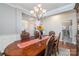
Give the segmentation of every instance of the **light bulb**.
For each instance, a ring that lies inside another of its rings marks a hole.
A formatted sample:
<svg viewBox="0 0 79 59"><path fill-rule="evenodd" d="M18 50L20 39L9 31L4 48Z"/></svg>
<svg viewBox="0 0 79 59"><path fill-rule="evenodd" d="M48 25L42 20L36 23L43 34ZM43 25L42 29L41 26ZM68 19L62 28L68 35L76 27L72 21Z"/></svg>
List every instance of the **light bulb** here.
<svg viewBox="0 0 79 59"><path fill-rule="evenodd" d="M42 8L39 9L42 11Z"/></svg>
<svg viewBox="0 0 79 59"><path fill-rule="evenodd" d="M35 12L32 10L29 12L32 14Z"/></svg>
<svg viewBox="0 0 79 59"><path fill-rule="evenodd" d="M43 5L39 4L38 3L38 7L41 7Z"/></svg>
<svg viewBox="0 0 79 59"><path fill-rule="evenodd" d="M34 7L34 9L37 13L39 9L36 7Z"/></svg>
<svg viewBox="0 0 79 59"><path fill-rule="evenodd" d="M47 10L43 9L43 13L46 13L46 11Z"/></svg>

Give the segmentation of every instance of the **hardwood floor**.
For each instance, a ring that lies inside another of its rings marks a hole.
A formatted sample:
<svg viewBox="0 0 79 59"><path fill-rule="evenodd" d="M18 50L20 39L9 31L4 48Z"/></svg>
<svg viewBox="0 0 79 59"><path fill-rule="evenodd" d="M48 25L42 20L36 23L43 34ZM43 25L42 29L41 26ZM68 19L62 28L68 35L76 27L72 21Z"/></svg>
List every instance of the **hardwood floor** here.
<svg viewBox="0 0 79 59"><path fill-rule="evenodd" d="M68 43L65 43L64 45L64 43L60 41L59 44L59 48L63 48L70 49L70 56L76 56L76 45ZM39 56L44 56L45 51L41 51L43 52L38 55Z"/></svg>
<svg viewBox="0 0 79 59"><path fill-rule="evenodd" d="M76 45L68 43L65 43L65 44L62 42L60 42L59 45L59 47L70 49L70 56L76 56Z"/></svg>

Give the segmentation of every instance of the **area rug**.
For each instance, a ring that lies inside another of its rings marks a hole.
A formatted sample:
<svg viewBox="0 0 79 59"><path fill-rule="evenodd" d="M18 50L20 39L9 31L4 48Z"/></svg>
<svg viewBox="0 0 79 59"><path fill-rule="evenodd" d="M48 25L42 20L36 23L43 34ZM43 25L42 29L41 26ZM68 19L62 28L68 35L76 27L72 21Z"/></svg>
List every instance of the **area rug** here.
<svg viewBox="0 0 79 59"><path fill-rule="evenodd" d="M70 56L70 49L63 48L59 48L59 55L57 52L57 56ZM55 56L53 53L52 56Z"/></svg>

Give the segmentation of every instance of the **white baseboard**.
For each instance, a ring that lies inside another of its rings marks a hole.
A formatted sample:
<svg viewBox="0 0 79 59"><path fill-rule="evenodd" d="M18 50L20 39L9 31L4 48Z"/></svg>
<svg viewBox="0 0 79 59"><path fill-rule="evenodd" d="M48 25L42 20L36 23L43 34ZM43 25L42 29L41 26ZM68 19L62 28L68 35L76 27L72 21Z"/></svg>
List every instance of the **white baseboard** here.
<svg viewBox="0 0 79 59"><path fill-rule="evenodd" d="M20 39L20 35L19 34L15 34L13 35L1 35L0 38L0 51L2 51L2 53L7 46L8 45L13 42Z"/></svg>

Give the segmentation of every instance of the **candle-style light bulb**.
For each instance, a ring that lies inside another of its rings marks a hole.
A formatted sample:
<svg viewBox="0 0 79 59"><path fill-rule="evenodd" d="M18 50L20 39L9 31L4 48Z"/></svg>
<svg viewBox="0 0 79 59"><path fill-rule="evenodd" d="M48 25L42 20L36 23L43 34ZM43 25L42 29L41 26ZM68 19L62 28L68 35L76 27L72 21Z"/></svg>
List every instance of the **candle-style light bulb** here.
<svg viewBox="0 0 79 59"><path fill-rule="evenodd" d="M34 11L32 10L29 12L32 14L34 14Z"/></svg>
<svg viewBox="0 0 79 59"><path fill-rule="evenodd" d="M42 11L42 8L39 9Z"/></svg>
<svg viewBox="0 0 79 59"><path fill-rule="evenodd" d="M38 12L39 11L38 7L34 7L35 12Z"/></svg>
<svg viewBox="0 0 79 59"><path fill-rule="evenodd" d="M39 9L41 6L42 8L42 4L38 4Z"/></svg>
<svg viewBox="0 0 79 59"><path fill-rule="evenodd" d="M43 13L46 13L46 11L47 10L43 9Z"/></svg>

